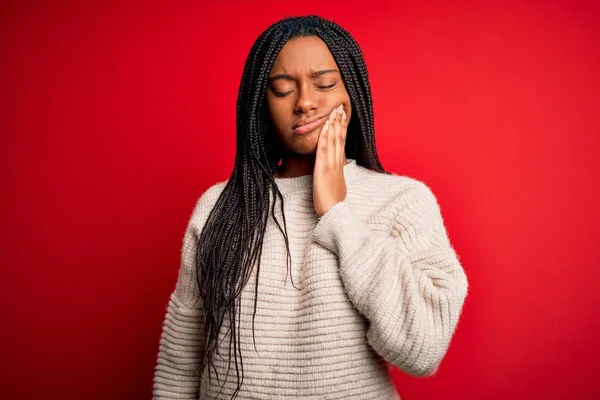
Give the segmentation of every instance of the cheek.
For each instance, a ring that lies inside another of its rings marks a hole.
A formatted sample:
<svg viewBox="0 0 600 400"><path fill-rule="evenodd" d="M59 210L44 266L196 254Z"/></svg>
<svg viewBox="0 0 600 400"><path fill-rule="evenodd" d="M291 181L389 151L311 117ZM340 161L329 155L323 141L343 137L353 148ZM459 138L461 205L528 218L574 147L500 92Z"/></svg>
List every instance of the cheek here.
<svg viewBox="0 0 600 400"><path fill-rule="evenodd" d="M348 95L346 95L341 99L340 103L344 105L344 109L346 112L348 118L350 119L352 115L351 101Z"/></svg>
<svg viewBox="0 0 600 400"><path fill-rule="evenodd" d="M280 129L286 125L288 121L285 112L285 108L281 105L276 102L268 102L269 109L269 113L273 124L276 128Z"/></svg>
<svg viewBox="0 0 600 400"><path fill-rule="evenodd" d="M344 104L344 108L349 115L351 112L351 103L349 95L344 86L337 94L335 97L334 101L337 105L342 104Z"/></svg>

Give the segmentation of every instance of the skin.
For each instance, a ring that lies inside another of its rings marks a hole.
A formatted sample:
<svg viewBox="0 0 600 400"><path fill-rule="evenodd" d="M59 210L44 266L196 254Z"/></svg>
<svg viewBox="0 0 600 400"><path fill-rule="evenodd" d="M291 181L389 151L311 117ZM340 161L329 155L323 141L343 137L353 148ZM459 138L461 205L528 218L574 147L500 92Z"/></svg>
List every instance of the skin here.
<svg viewBox="0 0 600 400"><path fill-rule="evenodd" d="M347 129L351 114L350 99L333 56L324 42L316 36L293 38L285 44L275 61L270 72L266 96L272 125L276 138L286 151L281 166L274 176L280 178L289 178L313 174L313 200L316 213L320 216L324 215L333 205L345 199L347 191L342 168L348 163L344 152ZM309 133L297 134L292 129L298 121L315 116L323 116L318 125Z"/></svg>

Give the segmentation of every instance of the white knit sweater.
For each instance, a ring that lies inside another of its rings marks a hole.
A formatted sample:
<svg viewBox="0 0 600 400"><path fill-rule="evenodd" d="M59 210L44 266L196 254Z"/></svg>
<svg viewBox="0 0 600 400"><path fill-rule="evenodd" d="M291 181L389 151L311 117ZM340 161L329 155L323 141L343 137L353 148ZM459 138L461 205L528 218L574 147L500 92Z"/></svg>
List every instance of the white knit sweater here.
<svg viewBox="0 0 600 400"><path fill-rule="evenodd" d="M252 335L256 270L242 292L240 330L244 377L237 399L391 399L400 399L389 375L391 365L412 376L429 376L436 372L448 348L469 289L466 275L449 240L436 197L424 183L413 178L372 172L351 160L344 168L348 196L319 219L312 202L312 175L275 179L283 196L292 262L293 287L286 266L286 249L283 236L271 217L266 228L259 277L257 310L255 319L256 353ZM233 359L228 377L223 386L228 367L229 324L226 316L221 332L222 350L214 358L220 382L212 371L209 385L207 368L199 379L195 371L202 362L204 349L202 299L199 294L194 267L197 237L226 182L220 182L208 189L198 200L184 237L178 281L168 303L154 376L154 399L214 399L223 385L219 399L229 399L238 384ZM282 221L278 206L275 215Z"/></svg>

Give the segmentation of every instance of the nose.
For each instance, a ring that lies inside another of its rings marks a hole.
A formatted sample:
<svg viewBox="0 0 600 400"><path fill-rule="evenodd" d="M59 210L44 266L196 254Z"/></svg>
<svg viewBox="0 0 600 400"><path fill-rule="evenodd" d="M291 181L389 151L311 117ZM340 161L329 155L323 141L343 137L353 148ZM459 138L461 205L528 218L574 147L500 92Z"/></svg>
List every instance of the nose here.
<svg viewBox="0 0 600 400"><path fill-rule="evenodd" d="M308 87L301 87L299 91L298 97L295 106L295 112L299 114L306 113L316 108L316 100L315 93Z"/></svg>

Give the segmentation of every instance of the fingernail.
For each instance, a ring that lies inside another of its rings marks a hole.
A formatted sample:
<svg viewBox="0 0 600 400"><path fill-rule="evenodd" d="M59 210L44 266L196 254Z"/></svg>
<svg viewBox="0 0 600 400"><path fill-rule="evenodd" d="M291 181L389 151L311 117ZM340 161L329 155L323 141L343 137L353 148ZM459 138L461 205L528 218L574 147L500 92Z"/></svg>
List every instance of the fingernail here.
<svg viewBox="0 0 600 400"><path fill-rule="evenodd" d="M340 113L343 112L343 104L340 104L338 107Z"/></svg>
<svg viewBox="0 0 600 400"><path fill-rule="evenodd" d="M327 120L324 126L324 132L327 132L329 127L329 120Z"/></svg>
<svg viewBox="0 0 600 400"><path fill-rule="evenodd" d="M337 108L336 108L332 111L331 116L334 117L335 117L337 110Z"/></svg>

